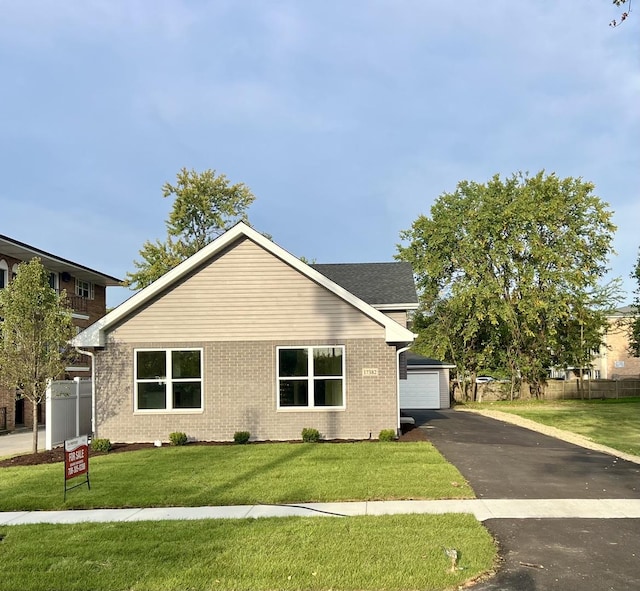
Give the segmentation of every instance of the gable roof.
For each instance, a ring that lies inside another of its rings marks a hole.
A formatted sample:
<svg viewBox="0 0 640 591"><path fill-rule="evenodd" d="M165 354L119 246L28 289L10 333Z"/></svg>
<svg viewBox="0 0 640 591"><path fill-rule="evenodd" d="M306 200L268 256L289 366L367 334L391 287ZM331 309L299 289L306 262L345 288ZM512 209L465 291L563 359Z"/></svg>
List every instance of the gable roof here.
<svg viewBox="0 0 640 591"><path fill-rule="evenodd" d="M407 262L386 262L378 263L310 264L313 269L318 271L359 298L378 309L417 309L418 303L411 264Z"/></svg>
<svg viewBox="0 0 640 591"><path fill-rule="evenodd" d="M415 335L410 331L355 295L288 252L243 222L239 223L145 288L141 290L111 312L72 339L71 343L78 347L99 347L105 345L105 332L120 321L135 313L138 309L205 263L211 258L243 237L247 238L263 248L316 283L324 287L371 318L385 329L386 342L406 344L413 342Z"/></svg>
<svg viewBox="0 0 640 591"><path fill-rule="evenodd" d="M0 234L0 258L4 255L23 261L28 261L35 257L39 257L46 269L59 273L70 272L76 277L80 279L107 286L118 286L122 284L122 280L100 272L90 268L55 255L27 244L6 236Z"/></svg>

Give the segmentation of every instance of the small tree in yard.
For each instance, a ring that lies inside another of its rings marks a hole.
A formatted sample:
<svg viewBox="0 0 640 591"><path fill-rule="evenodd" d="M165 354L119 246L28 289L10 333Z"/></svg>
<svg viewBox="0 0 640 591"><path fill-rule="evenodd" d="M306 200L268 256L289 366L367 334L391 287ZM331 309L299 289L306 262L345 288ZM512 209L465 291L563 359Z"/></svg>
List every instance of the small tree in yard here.
<svg viewBox="0 0 640 591"><path fill-rule="evenodd" d="M67 304L66 293L58 294L49 284L49 274L37 258L19 265L16 278L0 291L0 373L4 386L20 391L18 395L31 401L33 416L33 453L37 453L38 437L37 406L45 399L47 381L63 373L65 366L65 354L68 342L74 335L71 312Z"/></svg>

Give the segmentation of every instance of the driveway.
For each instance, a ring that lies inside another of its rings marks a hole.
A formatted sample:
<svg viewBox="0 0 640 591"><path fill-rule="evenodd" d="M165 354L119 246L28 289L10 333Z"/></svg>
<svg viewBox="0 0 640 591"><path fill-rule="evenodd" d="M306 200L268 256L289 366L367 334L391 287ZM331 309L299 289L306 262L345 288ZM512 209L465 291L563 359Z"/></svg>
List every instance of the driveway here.
<svg viewBox="0 0 640 591"><path fill-rule="evenodd" d="M7 434L0 435L0 458L32 452L33 440L33 433L31 429L20 429ZM43 451L45 448L45 436L46 438L45 428L38 428L38 451Z"/></svg>
<svg viewBox="0 0 640 591"><path fill-rule="evenodd" d="M471 413L443 410L439 411L408 411L419 427L427 431L429 439L448 460L456 466L481 498L520 499L603 499L640 498L640 466L603 453L585 449L517 426ZM632 519L494 519L483 522L499 543L503 561L496 576L469 588L478 591L628 591L640 589L640 520Z"/></svg>

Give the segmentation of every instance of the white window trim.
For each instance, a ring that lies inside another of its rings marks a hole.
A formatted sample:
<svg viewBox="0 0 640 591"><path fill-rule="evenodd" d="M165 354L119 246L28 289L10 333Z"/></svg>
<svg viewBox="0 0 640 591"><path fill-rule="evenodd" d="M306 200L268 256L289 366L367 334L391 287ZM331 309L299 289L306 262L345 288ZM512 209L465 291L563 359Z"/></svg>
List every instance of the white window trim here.
<svg viewBox="0 0 640 591"><path fill-rule="evenodd" d="M280 346L276 347L276 409L280 412L311 412L340 411L346 409L346 349L345 345L325 344L318 345L302 345ZM318 379L342 379L342 405L336 406L315 406L314 393L314 381L316 377L313 373L313 349L331 348L342 350L342 376L318 376ZM307 356L308 366L306 379L308 383L309 404L306 406L280 406L280 384L281 380L304 380L304 377L280 377L279 363L281 350L294 350L297 349L306 349L308 353Z"/></svg>
<svg viewBox="0 0 640 591"><path fill-rule="evenodd" d="M165 348L159 347L157 348L138 348L134 349L133 379L134 383L134 398L133 402L134 414L200 414L204 412L204 400L205 396L204 385L204 349L199 347L183 347ZM200 378L180 378L175 381L197 383L201 383L201 406L198 408L176 409L172 408L173 400L173 383L171 357L173 351L200 351ZM137 379L137 352L149 352L153 351L164 351L166 356L166 366L168 375L161 380L149 379ZM166 393L166 407L161 409L138 409L138 383L152 383L158 381L165 381L167 386Z"/></svg>
<svg viewBox="0 0 640 591"><path fill-rule="evenodd" d="M81 297L86 298L84 299L94 300L95 294L94 283L89 281L83 280L76 277L75 280L75 295ZM86 284L88 293L88 296L85 296L80 293L80 288L81 290L80 284Z"/></svg>
<svg viewBox="0 0 640 591"><path fill-rule="evenodd" d="M10 280L9 272L9 268L7 263L4 259L0 259L0 273L4 272L4 284L3 288L7 286Z"/></svg>

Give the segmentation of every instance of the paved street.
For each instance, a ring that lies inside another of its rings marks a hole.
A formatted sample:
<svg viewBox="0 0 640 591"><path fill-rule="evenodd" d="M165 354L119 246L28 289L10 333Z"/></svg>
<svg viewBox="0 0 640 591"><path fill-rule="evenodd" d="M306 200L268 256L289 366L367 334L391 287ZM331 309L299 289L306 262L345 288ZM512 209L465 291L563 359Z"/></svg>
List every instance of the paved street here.
<svg viewBox="0 0 640 591"><path fill-rule="evenodd" d="M640 465L554 439L520 427L471 413L446 410L410 412L442 454L460 470L481 499L528 499L533 507L540 499L556 499L559 506L563 499L640 499ZM640 588L640 519L620 519L558 518L510 519L490 518L483 522L500 543L503 561L496 576L471 587L474 591L635 591Z"/></svg>

